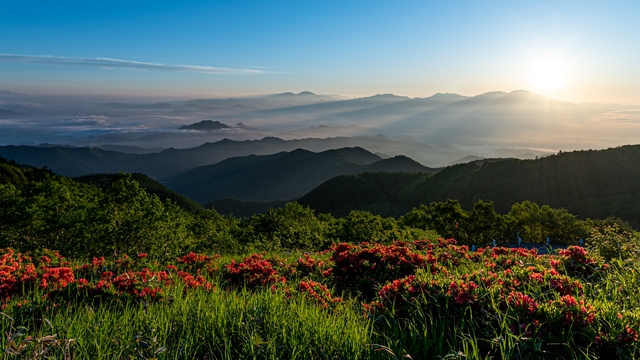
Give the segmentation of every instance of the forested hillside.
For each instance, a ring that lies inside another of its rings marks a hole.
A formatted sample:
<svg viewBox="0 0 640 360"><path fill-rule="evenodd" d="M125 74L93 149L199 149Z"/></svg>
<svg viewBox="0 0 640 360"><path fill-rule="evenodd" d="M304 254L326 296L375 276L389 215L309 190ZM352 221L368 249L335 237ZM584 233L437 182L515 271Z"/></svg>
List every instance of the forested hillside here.
<svg viewBox="0 0 640 360"><path fill-rule="evenodd" d="M540 204L566 209L582 218L604 218L614 214L638 226L640 217L640 157L640 146L634 145L608 149L567 152L535 160L525 160L507 159L495 162L475 162L447 167L434 175L408 174L404 175L373 173L335 177L301 198L298 202L323 212L328 212L338 216L343 216L348 209L360 209L387 216L399 216L420 204L457 199L465 209L470 210L478 200L492 201L499 213L506 213L514 203L528 200Z"/></svg>
<svg viewBox="0 0 640 360"><path fill-rule="evenodd" d="M169 189L160 183L141 173L132 173L131 176L147 194L154 194L162 201L170 200L182 209L189 212L196 213L204 210L204 206L190 198ZM92 174L73 178L77 182L95 185L101 187L107 187L118 174Z"/></svg>
<svg viewBox="0 0 640 360"><path fill-rule="evenodd" d="M411 171L427 173L435 172L435 170L424 166L406 157L401 156L385 159L359 147L328 150L317 153L301 149L269 155L253 155L228 159L216 164L199 167L171 179L165 184L170 188L202 203L206 203L225 198L234 198L246 201L259 201L290 200L302 196L332 177L343 174L355 174L366 171Z"/></svg>

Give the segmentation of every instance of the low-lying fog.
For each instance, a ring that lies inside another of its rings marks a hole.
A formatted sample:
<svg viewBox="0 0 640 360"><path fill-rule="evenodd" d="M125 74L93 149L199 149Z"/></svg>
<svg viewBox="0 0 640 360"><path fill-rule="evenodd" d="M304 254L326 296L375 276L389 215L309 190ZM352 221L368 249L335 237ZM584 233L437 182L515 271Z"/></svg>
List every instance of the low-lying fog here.
<svg viewBox="0 0 640 360"><path fill-rule="evenodd" d="M297 94L289 93L251 97L220 99L169 100L104 97L48 97L14 93L0 90L0 145L30 145L53 144L77 146L98 146L119 151L143 153L170 147L189 148L226 138L236 140L255 140L270 136L286 139L383 136L395 144L393 148L369 149L390 156L401 154L411 156L428 166L442 166L462 159L472 160L476 157L512 157L529 158L563 150L601 148L636 143L640 137L640 107L605 104L575 104L558 101L524 91L494 92L468 97L455 94L437 94L428 98L411 98L387 94L355 99L347 99L337 95L319 95L307 92ZM223 125L211 130L178 129L203 120L214 120Z"/></svg>

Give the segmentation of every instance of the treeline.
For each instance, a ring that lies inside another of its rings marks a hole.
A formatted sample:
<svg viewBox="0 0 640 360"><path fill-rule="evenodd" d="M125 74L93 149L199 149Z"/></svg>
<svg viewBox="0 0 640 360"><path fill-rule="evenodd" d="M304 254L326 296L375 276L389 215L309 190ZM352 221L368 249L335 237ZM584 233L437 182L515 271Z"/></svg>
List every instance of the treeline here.
<svg viewBox="0 0 640 360"><path fill-rule="evenodd" d="M515 204L506 215L496 213L492 203L478 201L471 211L465 211L457 201L436 202L416 208L399 219L379 216L363 211L351 211L347 216L340 218L316 212L295 202L243 219L221 215L214 210L192 212L181 208L168 199L162 201L154 194L147 193L131 174L117 174L96 185L82 183L54 174L47 169L21 168L14 163L3 160L0 164L0 248L10 247L23 251L37 251L45 248L58 250L68 257L83 258L97 256L145 253L156 259L171 259L178 255L190 252L221 253L244 253L250 251L289 250L296 249L312 251L326 249L334 242L356 242L371 241L389 243L395 240L409 240L425 238L452 237L465 244L488 245L495 239L498 243L514 243L517 233L526 242L542 242L548 237L556 244L577 244L580 238L588 238L591 228L604 222L580 220L565 210L536 205L528 201Z"/></svg>
<svg viewBox="0 0 640 360"><path fill-rule="evenodd" d="M403 225L411 228L432 229L447 238L455 238L458 242L483 246L490 244L495 240L497 244L516 244L519 240L525 243L542 244L548 241L552 244L561 245L576 245L590 237L593 228L609 225L615 225L627 231L632 231L628 224L620 219L612 217L602 220L581 220L564 209L555 209L546 205L542 206L529 201L513 204L508 213L504 215L497 213L492 202L477 201L471 211L465 211L457 200L448 200L444 202L434 202L429 205L421 205L400 218L399 222Z"/></svg>

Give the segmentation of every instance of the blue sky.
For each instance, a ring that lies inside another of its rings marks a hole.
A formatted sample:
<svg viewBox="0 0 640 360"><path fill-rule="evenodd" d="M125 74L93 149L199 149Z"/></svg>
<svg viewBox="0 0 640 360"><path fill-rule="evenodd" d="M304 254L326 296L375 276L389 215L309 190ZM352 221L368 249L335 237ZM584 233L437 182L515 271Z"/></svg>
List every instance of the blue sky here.
<svg viewBox="0 0 640 360"><path fill-rule="evenodd" d="M640 1L589 2L539 2L528 6L522 2L410 1L126 1L1 1L0 17L0 89L36 94L117 94L179 98L199 96L230 96L308 90L320 93L338 93L355 96L389 93L423 97L438 92L454 92L469 95L496 90L526 89L568 101L614 102L640 105L640 49L638 45Z"/></svg>

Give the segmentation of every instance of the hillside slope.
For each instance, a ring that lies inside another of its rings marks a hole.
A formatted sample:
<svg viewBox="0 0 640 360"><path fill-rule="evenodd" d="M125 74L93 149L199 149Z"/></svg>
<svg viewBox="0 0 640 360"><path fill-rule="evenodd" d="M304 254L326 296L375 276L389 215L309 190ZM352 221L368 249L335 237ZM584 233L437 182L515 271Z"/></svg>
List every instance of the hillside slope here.
<svg viewBox="0 0 640 360"><path fill-rule="evenodd" d="M398 157L385 160L359 147L331 150L316 153L302 149L270 155L238 157L225 160L217 164L200 167L175 177L166 183L167 187L203 203L207 203L224 198L234 198L245 201L267 201L298 198L332 177L343 174L354 174L365 171L406 171L433 172L433 169L427 168L406 157Z"/></svg>
<svg viewBox="0 0 640 360"><path fill-rule="evenodd" d="M401 186L390 186L397 182L394 174L361 174L357 176L341 176L328 181L301 198L299 202L321 211L341 215L347 209L360 209L390 216L390 209L397 209L396 216L422 204L449 199L458 199L464 208L470 209L477 200L493 201L498 212L506 213L513 203L529 200L541 204L564 208L581 217L604 218L610 215L616 215L638 226L640 217L640 144L609 149L568 152L536 160L523 160L509 159L493 162L478 162L450 166L433 175L415 175L406 179Z"/></svg>

